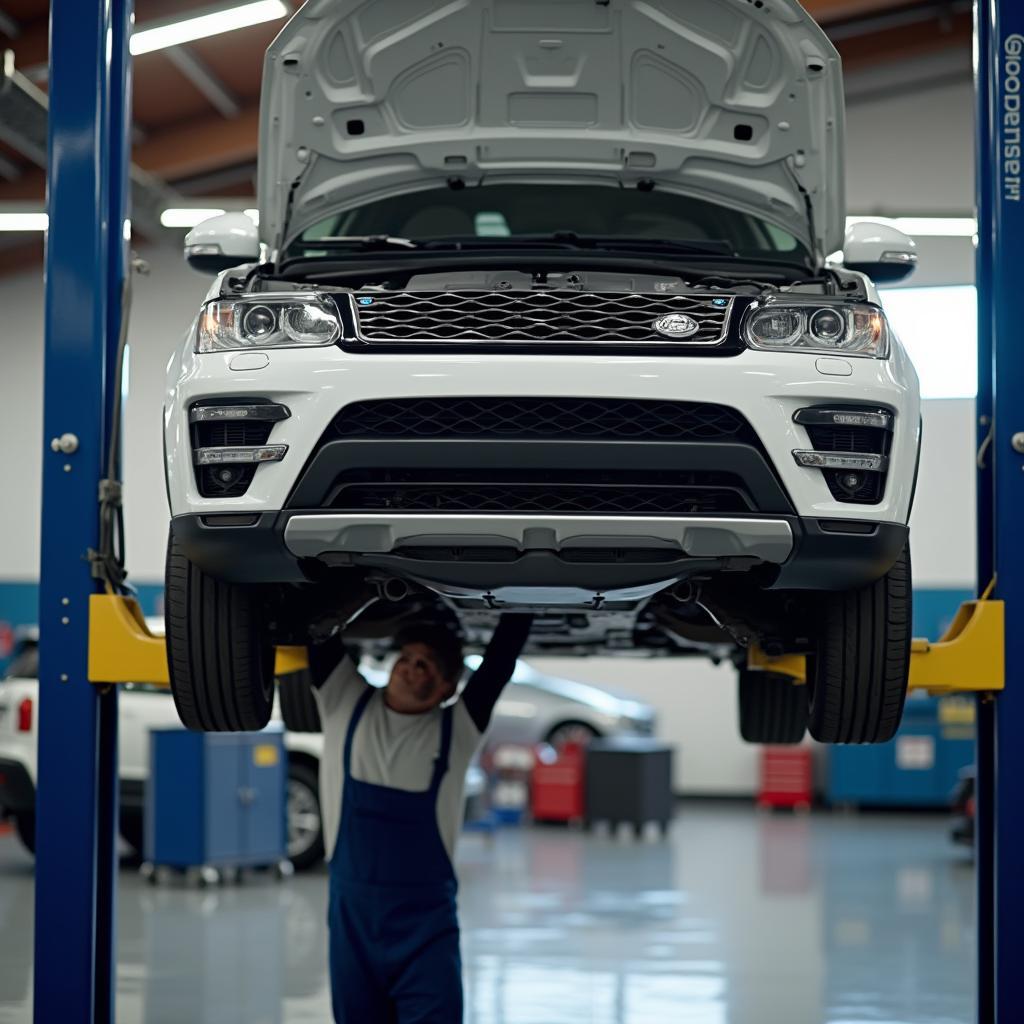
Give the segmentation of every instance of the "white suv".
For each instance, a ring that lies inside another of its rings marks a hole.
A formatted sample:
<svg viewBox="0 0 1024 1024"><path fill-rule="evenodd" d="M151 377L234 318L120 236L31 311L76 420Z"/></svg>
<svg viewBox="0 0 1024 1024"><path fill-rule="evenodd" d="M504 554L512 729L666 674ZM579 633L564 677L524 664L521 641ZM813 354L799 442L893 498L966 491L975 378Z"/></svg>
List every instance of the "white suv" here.
<svg viewBox="0 0 1024 1024"><path fill-rule="evenodd" d="M911 595L907 533L920 441L918 379L880 306L874 280L905 277L916 260L911 239L881 225L861 225L844 235L842 82L837 52L795 0L555 0L466 0L437 6L337 0L305 4L268 50L260 146L259 230L240 212L205 222L185 240L190 263L219 274L169 371L165 413L168 494L173 515L167 565L168 646L174 694L183 723L195 729L259 729L272 711L272 643L304 642L309 628L342 621L351 640L383 638L408 614L444 615L477 645L505 608L535 612L532 650L741 656L747 645L810 655L809 686L740 668L741 726L747 740L782 741L877 742L891 738L900 720L908 673Z"/></svg>

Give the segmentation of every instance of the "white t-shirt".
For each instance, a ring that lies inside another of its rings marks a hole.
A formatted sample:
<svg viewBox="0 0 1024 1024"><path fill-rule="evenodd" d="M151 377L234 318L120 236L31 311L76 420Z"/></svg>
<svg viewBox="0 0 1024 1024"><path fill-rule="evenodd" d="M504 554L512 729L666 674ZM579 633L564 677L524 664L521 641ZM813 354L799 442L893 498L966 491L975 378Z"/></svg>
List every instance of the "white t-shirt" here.
<svg viewBox="0 0 1024 1024"><path fill-rule="evenodd" d="M442 708L419 714L401 714L387 707L382 689L375 689L354 732L350 769L355 780L421 793L429 788L434 762L440 751ZM368 686L349 657L344 658L315 692L325 741L320 764L320 797L326 857L332 858L340 824L344 777L344 745L348 726L359 698ZM463 822L465 775L470 762L483 736L460 700L452 708L452 734L448 770L441 782L436 809L439 832L450 859L454 862L454 846Z"/></svg>

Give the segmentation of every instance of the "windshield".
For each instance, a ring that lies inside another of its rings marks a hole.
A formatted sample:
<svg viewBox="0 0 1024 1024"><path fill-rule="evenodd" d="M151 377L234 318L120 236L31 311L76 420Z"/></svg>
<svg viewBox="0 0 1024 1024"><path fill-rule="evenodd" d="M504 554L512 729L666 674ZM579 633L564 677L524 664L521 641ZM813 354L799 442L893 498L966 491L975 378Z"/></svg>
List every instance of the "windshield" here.
<svg viewBox="0 0 1024 1024"><path fill-rule="evenodd" d="M374 236L389 236L420 241L453 238L492 240L499 247L503 238L533 238L567 233L609 239L647 240L700 245L748 258L806 260L806 250L791 233L744 213L709 202L664 191L576 185L503 184L461 188L439 188L389 197L331 216L308 229L286 250L285 259L312 258L328 254L329 239Z"/></svg>

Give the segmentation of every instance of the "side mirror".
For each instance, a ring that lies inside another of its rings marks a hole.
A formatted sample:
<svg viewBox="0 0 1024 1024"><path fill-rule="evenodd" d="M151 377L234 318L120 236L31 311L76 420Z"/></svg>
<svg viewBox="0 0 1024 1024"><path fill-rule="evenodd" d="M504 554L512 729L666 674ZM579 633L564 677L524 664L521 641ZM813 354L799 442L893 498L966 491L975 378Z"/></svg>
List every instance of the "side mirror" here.
<svg viewBox="0 0 1024 1024"><path fill-rule="evenodd" d="M241 264L258 262L260 257L260 246L257 227L249 216L242 212L229 212L206 219L186 234L184 247L185 259L192 268L204 273L215 274Z"/></svg>
<svg viewBox="0 0 1024 1024"><path fill-rule="evenodd" d="M877 283L889 283L905 279L913 272L917 263L916 245L912 238L893 226L877 222L859 222L847 227L843 248L844 257L843 264L846 268L866 274Z"/></svg>

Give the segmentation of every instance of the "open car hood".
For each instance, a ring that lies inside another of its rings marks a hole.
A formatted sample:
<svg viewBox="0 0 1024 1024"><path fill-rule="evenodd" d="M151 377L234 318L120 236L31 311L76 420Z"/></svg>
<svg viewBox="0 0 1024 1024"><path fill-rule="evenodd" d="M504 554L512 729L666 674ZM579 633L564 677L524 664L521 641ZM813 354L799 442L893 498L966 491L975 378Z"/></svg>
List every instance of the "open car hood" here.
<svg viewBox="0 0 1024 1024"><path fill-rule="evenodd" d="M820 259L841 247L844 227L843 100L840 57L797 0L533 0L307 0L268 50L264 69L260 138L259 197L261 237L275 254L305 229L335 212L399 193L442 186L518 181L661 188L726 205L776 224L800 239Z"/></svg>

